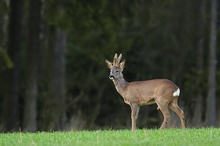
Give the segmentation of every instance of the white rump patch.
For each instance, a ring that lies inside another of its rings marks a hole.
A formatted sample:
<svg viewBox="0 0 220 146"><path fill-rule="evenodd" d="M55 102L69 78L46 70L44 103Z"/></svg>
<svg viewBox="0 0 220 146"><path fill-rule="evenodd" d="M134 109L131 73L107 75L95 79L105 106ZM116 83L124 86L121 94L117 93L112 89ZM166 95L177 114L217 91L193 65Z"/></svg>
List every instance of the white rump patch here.
<svg viewBox="0 0 220 146"><path fill-rule="evenodd" d="M180 89L178 88L173 94L174 97L177 96L181 95L180 94Z"/></svg>

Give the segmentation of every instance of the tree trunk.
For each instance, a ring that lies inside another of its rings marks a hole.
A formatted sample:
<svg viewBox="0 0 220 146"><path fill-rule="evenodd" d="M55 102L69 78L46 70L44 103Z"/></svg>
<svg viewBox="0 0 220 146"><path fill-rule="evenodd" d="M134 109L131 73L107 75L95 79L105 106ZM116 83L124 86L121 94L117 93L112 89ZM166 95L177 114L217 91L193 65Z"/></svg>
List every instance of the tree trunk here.
<svg viewBox="0 0 220 146"><path fill-rule="evenodd" d="M203 68L204 58L204 36L205 20L206 0L202 0L198 2L200 5L199 9L198 32L197 53L197 68L199 72L204 72L204 66ZM193 120L193 125L197 126L202 124L202 114L203 100L202 91L200 90L199 89L198 93L197 97L196 97Z"/></svg>
<svg viewBox="0 0 220 146"><path fill-rule="evenodd" d="M37 130L37 123L36 119L37 115L37 109L38 81L38 76L39 72L38 71L39 64L40 36L40 24L41 26L40 20L41 4L41 0L33 0L35 1L30 1L29 5L29 9L28 30L28 37L27 64L26 75L27 73L26 88L25 96L24 111L24 119L23 124L25 132L26 131L33 132Z"/></svg>
<svg viewBox="0 0 220 146"><path fill-rule="evenodd" d="M66 33L61 30L62 29L56 28L52 26L49 33L50 35L50 43L49 41L50 46L49 53L50 51L49 57L50 61L48 63L49 72L48 85L48 95L46 101L45 109L44 110L46 115L44 121L44 128L45 130L49 130L53 129L60 130L64 129L65 120L65 113L64 115L65 109L65 96L66 92L65 81L65 60L66 40Z"/></svg>
<svg viewBox="0 0 220 146"><path fill-rule="evenodd" d="M66 118L65 113L66 106L65 103L66 90L65 81L65 73L66 75L65 68L65 62L66 38L66 32L65 32L61 29L59 25L55 25L50 23L48 27L47 38L48 36L47 45L47 49L48 47L47 54L47 65L49 70L48 71L48 84L47 82L48 89L47 98L43 101L45 101L44 110L42 111L44 115L43 119L43 123L41 125L43 130L63 130L65 127ZM56 2L58 8L56 9L59 16L63 15L64 7L64 1L61 1L61 0Z"/></svg>
<svg viewBox="0 0 220 146"><path fill-rule="evenodd" d="M4 14L3 16L2 12L0 12L0 34L2 37L0 39L0 50L3 44L4 40L3 40L5 35L4 34L3 28L4 24Z"/></svg>
<svg viewBox="0 0 220 146"><path fill-rule="evenodd" d="M19 95L19 81L18 83L19 75L19 65L20 59L19 61L20 56L21 44L21 34L22 26L21 28L22 16L23 4L23 0L10 0L10 11L9 18L8 39L7 50L9 56L13 62L14 63L13 68L9 69L5 72L5 88L3 106L3 120L4 130L7 131L15 131L19 130L19 111L18 107Z"/></svg>
<svg viewBox="0 0 220 146"><path fill-rule="evenodd" d="M55 57L54 64L54 71L52 77L52 79L50 85L52 93L56 93L57 94L50 97L56 99L58 104L55 108L59 107L59 109L57 112L56 129L61 130L63 130L65 127L66 118L65 113L66 106L65 101L66 92L65 71L66 70L65 65L65 59L66 41L66 33L62 30L58 28L56 31L56 38L55 42L54 59Z"/></svg>
<svg viewBox="0 0 220 146"><path fill-rule="evenodd" d="M50 98L51 97L48 90L49 90L49 83L51 79L51 75L53 71L52 69L53 63L54 65L53 53L52 53L54 49L55 35L55 27L53 26L49 26L46 21L45 23L44 26L45 42L43 42L45 46L41 53L42 57L42 65L40 68L40 81L44 84L45 88L45 92L40 98L40 104L42 105L42 109L40 110L40 114L39 129L42 130L52 130L51 127L53 126L50 126L52 122L50 121L54 121L53 117L54 113L53 109L51 108L54 102L56 102L57 101Z"/></svg>
<svg viewBox="0 0 220 146"><path fill-rule="evenodd" d="M210 23L211 21L210 28L210 37L209 56L209 65L208 84L208 95L207 99L206 120L208 126L215 126L216 124L216 66L217 62L216 57L216 35L217 29L216 31L217 17L217 0L211 0L211 16Z"/></svg>

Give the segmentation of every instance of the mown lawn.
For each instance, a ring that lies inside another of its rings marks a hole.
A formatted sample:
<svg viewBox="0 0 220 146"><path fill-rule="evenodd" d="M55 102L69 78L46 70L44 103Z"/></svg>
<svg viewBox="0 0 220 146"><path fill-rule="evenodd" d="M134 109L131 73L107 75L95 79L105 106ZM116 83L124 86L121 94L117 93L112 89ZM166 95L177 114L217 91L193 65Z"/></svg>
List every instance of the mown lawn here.
<svg viewBox="0 0 220 146"><path fill-rule="evenodd" d="M127 130L113 130L87 131L83 131L75 132L77 131L67 132L50 132L28 133L0 133L0 146L20 146L18 145L25 146L60 146L58 145L66 146L98 146L96 145L105 146L137 146L197 146L220 146L220 129L216 128L204 128L202 129L185 129L187 130L179 129L152 130L138 130L134 132Z"/></svg>

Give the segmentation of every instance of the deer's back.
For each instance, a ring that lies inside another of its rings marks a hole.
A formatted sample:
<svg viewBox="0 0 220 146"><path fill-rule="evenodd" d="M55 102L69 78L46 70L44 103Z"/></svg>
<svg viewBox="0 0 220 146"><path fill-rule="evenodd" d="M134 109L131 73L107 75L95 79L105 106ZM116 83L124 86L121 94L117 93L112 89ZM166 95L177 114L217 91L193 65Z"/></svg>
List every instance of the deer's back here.
<svg viewBox="0 0 220 146"><path fill-rule="evenodd" d="M128 83L127 87L125 88L123 98L124 96L125 100L128 100L132 102L139 103L148 104L152 104L149 102L153 102L154 98L168 94L173 94L178 88L178 86L176 85L171 81L167 79L153 79L155 80L137 81Z"/></svg>

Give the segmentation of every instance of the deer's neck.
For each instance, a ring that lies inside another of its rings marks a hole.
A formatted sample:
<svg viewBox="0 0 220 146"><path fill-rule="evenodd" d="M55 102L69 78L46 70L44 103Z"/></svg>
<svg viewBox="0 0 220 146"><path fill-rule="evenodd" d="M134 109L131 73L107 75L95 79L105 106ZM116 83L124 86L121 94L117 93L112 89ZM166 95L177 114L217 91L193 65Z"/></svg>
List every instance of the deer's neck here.
<svg viewBox="0 0 220 146"><path fill-rule="evenodd" d="M115 86L117 91L122 95L122 94L128 83L123 77L122 78L116 79L113 80Z"/></svg>

